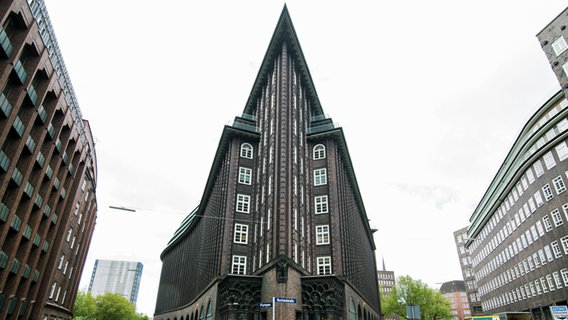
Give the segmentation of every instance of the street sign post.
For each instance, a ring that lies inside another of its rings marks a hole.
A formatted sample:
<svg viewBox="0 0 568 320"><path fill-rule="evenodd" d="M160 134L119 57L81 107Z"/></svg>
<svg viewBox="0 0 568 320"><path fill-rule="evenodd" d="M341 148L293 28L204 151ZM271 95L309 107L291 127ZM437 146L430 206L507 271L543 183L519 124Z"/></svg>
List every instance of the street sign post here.
<svg viewBox="0 0 568 320"><path fill-rule="evenodd" d="M296 298L289 298L273 297L272 308L272 319L275 320L275 304L278 303L292 304L296 304Z"/></svg>

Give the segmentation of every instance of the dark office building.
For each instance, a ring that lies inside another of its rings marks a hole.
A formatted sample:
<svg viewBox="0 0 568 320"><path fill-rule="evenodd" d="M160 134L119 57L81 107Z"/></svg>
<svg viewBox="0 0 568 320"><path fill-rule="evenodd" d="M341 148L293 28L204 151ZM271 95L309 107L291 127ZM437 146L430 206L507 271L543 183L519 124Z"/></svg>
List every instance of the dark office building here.
<svg viewBox="0 0 568 320"><path fill-rule="evenodd" d="M97 208L95 194L97 172L93 138L88 123L83 119L54 35L44 3L36 0L0 0L0 127L0 319L72 319L71 312L94 227Z"/></svg>
<svg viewBox="0 0 568 320"><path fill-rule="evenodd" d="M233 124L224 127L200 204L182 223L161 255L163 263L154 320L239 319L321 319L380 319L380 310L373 231L370 227L350 158L343 131L325 116L288 12L285 6L280 17L242 115L235 118Z"/></svg>
<svg viewBox="0 0 568 320"><path fill-rule="evenodd" d="M517 138L486 192L471 216L464 247L469 251L469 262L473 271L482 314L493 314L501 312L529 311L534 319L551 319L549 305L567 305L568 295L568 195L566 182L568 178L568 102L564 93L567 87L568 55L566 40L567 11L566 10L537 35L539 41L563 89L543 104L528 121Z"/></svg>

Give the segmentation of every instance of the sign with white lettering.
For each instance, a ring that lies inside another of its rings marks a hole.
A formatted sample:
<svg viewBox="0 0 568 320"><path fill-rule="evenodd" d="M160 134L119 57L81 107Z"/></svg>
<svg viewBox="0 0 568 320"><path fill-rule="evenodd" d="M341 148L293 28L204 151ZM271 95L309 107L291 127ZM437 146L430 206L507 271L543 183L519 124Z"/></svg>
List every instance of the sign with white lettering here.
<svg viewBox="0 0 568 320"><path fill-rule="evenodd" d="M263 302L259 303L259 308L271 308L273 306L272 302Z"/></svg>
<svg viewBox="0 0 568 320"><path fill-rule="evenodd" d="M280 298L276 297L275 300L275 302L282 303L296 304L296 299L294 298Z"/></svg>
<svg viewBox="0 0 568 320"><path fill-rule="evenodd" d="M562 306L550 306L551 313L554 319L564 319L568 318L568 306L564 305L560 305Z"/></svg>

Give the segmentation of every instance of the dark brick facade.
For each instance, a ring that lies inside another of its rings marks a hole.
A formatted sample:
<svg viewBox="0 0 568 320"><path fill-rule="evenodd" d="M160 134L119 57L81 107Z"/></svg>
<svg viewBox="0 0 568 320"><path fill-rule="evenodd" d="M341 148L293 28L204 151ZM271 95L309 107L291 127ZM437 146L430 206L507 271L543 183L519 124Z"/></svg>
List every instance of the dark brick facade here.
<svg viewBox="0 0 568 320"><path fill-rule="evenodd" d="M88 122L83 120L43 2L35 0L0 0L0 135L0 319L72 319L71 312L94 228L97 209L95 193L97 173L93 139Z"/></svg>
<svg viewBox="0 0 568 320"><path fill-rule="evenodd" d="M163 264L154 319L165 320L221 319L271 319L273 310L279 319L310 319L325 316L329 319L348 319L353 316L368 319L380 319L380 311L373 238L352 166L342 129L335 126L330 118L325 118L287 10L284 8L242 116L224 128L200 205L184 221L161 256ZM276 303L273 308L259 308L259 302L271 302L275 296L294 299L295 303ZM314 157L315 146L324 150L320 156ZM250 154L242 153L247 147L253 150Z"/></svg>

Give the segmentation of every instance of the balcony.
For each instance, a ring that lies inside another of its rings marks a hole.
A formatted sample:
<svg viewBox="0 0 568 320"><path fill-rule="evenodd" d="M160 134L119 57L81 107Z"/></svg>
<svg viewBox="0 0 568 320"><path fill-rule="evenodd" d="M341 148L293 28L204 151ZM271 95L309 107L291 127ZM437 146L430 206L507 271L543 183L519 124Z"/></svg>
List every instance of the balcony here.
<svg viewBox="0 0 568 320"><path fill-rule="evenodd" d="M1 269L5 269L7 265L9 258L9 256L4 252L0 250L0 267Z"/></svg>
<svg viewBox="0 0 568 320"><path fill-rule="evenodd" d="M311 127L308 128L308 134L312 134L322 132L331 130L335 128L335 125L332 123L328 123L330 124L327 124Z"/></svg>
<svg viewBox="0 0 568 320"><path fill-rule="evenodd" d="M20 138L22 137L25 130L25 127L21 120L17 115L12 125L13 128Z"/></svg>
<svg viewBox="0 0 568 320"><path fill-rule="evenodd" d="M7 220L9 212L9 208L4 204L0 202L0 221L5 222L3 223L7 222Z"/></svg>
<svg viewBox="0 0 568 320"><path fill-rule="evenodd" d="M43 105L40 105L38 109L38 118L40 119L43 124L45 124L47 120L47 113Z"/></svg>
<svg viewBox="0 0 568 320"><path fill-rule="evenodd" d="M25 144L27 148L31 155L34 151L35 150L36 144L30 134L27 139Z"/></svg>
<svg viewBox="0 0 568 320"><path fill-rule="evenodd" d="M5 172L7 172L11 162L10 158L1 150L0 151L0 168Z"/></svg>
<svg viewBox="0 0 568 320"><path fill-rule="evenodd" d="M27 90L27 98L30 100L31 104L35 106L38 102L39 101L39 97L35 88L33 85L30 85Z"/></svg>
<svg viewBox="0 0 568 320"><path fill-rule="evenodd" d="M0 26L0 45L1 51L3 54L5 58L9 58L11 55L13 51L13 47L7 34L4 29Z"/></svg>
<svg viewBox="0 0 568 320"><path fill-rule="evenodd" d="M45 163L45 159L46 160L44 155L40 152L39 152L36 158L36 162L41 169L44 165Z"/></svg>
<svg viewBox="0 0 568 320"><path fill-rule="evenodd" d="M52 124L50 123L48 126L47 130L48 132L49 137L53 140L55 136L55 130Z"/></svg>
<svg viewBox="0 0 568 320"><path fill-rule="evenodd" d="M12 110L12 107L4 93L0 93L0 108L2 111L5 117L7 118L9 117Z"/></svg>
<svg viewBox="0 0 568 320"><path fill-rule="evenodd" d="M46 176L48 180L51 180L53 173L53 169L48 165L46 170L45 175Z"/></svg>
<svg viewBox="0 0 568 320"><path fill-rule="evenodd" d="M19 232L20 229L22 224L22 221L20 217L16 215L15 214L10 225L12 229L13 229L18 232Z"/></svg>
<svg viewBox="0 0 568 320"><path fill-rule="evenodd" d="M28 182L26 182L24 189L25 196L26 194L28 198L31 199L34 191L34 187Z"/></svg>
<svg viewBox="0 0 568 320"><path fill-rule="evenodd" d="M43 198L38 194L35 199L34 204L35 204L37 208L41 208L41 207L43 203Z"/></svg>
<svg viewBox="0 0 568 320"><path fill-rule="evenodd" d="M24 237L29 240L31 237L32 233L32 229L27 223L24 229L23 236Z"/></svg>
<svg viewBox="0 0 568 320"><path fill-rule="evenodd" d="M17 81L19 81L19 84L22 85L24 84L27 78L27 74L25 70L23 65L20 60L16 60L18 61L14 64L14 67L12 71L14 76Z"/></svg>
<svg viewBox="0 0 568 320"><path fill-rule="evenodd" d="M18 186L20 186L23 180L23 176L21 172L17 169L19 168L14 168L14 171L11 178L12 178L11 180Z"/></svg>

